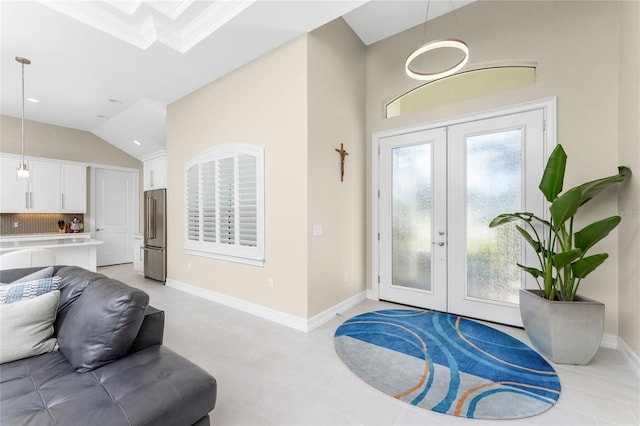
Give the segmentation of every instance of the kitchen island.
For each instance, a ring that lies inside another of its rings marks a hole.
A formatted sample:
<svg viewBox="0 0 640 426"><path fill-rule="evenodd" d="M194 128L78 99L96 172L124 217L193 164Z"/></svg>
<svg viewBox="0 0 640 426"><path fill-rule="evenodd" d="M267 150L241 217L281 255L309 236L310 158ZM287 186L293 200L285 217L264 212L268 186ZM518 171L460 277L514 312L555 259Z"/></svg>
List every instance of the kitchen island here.
<svg viewBox="0 0 640 426"><path fill-rule="evenodd" d="M56 264L61 265L70 265L79 266L88 270L95 272L97 268L97 246L104 243L103 241L92 239L90 233L68 233L66 234L47 234L11 236L6 236L0 237L0 255L13 251L27 249L50 249L54 251L56 255Z"/></svg>

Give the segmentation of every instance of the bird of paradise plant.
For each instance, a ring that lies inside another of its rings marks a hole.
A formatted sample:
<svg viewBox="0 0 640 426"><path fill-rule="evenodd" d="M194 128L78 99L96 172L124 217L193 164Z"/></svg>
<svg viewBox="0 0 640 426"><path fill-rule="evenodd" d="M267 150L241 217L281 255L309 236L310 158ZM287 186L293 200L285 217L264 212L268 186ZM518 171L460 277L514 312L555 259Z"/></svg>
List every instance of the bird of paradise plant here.
<svg viewBox="0 0 640 426"><path fill-rule="evenodd" d="M517 224L516 228L536 253L539 263L538 267L534 267L516 264L523 270L530 274L536 280L544 298L551 300L574 301L581 281L603 263L608 257L607 253L587 255L588 251L598 242L607 236L621 222L621 217L616 215L591 223L574 233L574 218L580 207L592 199L604 189L614 184L624 182L631 174L631 170L624 166L618 167L618 174L588 182L568 190L562 194L567 157L562 145L557 145L549 157L539 187L549 204L549 221L529 212L522 212L501 214L493 219L488 226L493 227L516 221L522 221L528 230ZM540 233L536 226L543 228Z"/></svg>

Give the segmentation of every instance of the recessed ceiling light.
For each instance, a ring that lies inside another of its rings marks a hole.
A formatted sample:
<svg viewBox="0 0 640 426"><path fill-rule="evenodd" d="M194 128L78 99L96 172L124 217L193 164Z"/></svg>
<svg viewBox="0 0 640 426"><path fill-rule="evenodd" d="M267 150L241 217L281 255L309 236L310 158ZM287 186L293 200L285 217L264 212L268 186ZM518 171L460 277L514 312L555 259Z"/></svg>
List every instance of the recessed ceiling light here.
<svg viewBox="0 0 640 426"><path fill-rule="evenodd" d="M139 146L143 145L142 144L141 142L137 140L133 140L133 143Z"/></svg>
<svg viewBox="0 0 640 426"><path fill-rule="evenodd" d="M40 100L36 99L37 98L28 97L24 99L26 100L26 101L34 103L40 103Z"/></svg>

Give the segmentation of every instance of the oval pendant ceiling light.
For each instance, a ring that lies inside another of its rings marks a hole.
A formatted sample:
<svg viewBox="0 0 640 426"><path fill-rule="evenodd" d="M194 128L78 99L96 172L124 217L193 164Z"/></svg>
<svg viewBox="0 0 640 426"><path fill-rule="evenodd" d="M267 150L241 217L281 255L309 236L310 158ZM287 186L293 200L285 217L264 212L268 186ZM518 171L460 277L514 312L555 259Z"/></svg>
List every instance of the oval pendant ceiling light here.
<svg viewBox="0 0 640 426"><path fill-rule="evenodd" d="M407 59L405 65L405 70L408 76L418 80L424 80L429 81L439 79L454 74L465 66L469 58L469 49L466 43L462 41L454 39L448 39L444 40L439 40L430 42L423 45L414 51ZM461 61L449 68L439 72L433 73L421 73L411 68L411 62L421 55L427 52L444 48L454 48L463 52L464 56Z"/></svg>
<svg viewBox="0 0 640 426"><path fill-rule="evenodd" d="M428 42L422 45L409 55L405 63L405 71L408 76L415 79L425 81L432 81L449 76L459 71L465 66L469 59L469 49L466 43L457 39L446 39ZM420 56L428 52L444 48L450 48L457 49L463 53L464 57L457 63L452 66L441 71L429 73L420 72L411 67L411 63ZM426 40L426 31L428 19L430 1L427 1L427 7L425 21L424 37ZM453 3L451 3L452 10L456 19L458 26L457 17Z"/></svg>

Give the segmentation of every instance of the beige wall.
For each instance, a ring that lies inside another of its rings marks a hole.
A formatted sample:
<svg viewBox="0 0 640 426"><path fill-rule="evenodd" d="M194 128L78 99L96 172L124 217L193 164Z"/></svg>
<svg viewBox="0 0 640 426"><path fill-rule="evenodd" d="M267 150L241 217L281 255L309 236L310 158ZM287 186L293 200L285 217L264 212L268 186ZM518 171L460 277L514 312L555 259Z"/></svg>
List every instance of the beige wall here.
<svg viewBox="0 0 640 426"><path fill-rule="evenodd" d="M317 314L365 290L365 222L365 199L363 189L365 185L365 46L342 19L338 19L310 33L308 37L308 214L309 228L315 224L323 226L323 236L309 236L308 257L309 317ZM343 142L346 155L344 181L340 182L340 156L335 150Z"/></svg>
<svg viewBox="0 0 640 426"><path fill-rule="evenodd" d="M619 272L619 335L636 354L640 354L640 276L639 272L640 258L640 86L640 2L623 2L620 7L620 58L619 75L620 81L619 104L619 163L629 166L634 174L631 179L619 192L618 210L623 218L619 233L620 237L618 246L620 255Z"/></svg>
<svg viewBox="0 0 640 426"><path fill-rule="evenodd" d="M308 209L307 202L307 36L305 35L183 98L168 107L167 128L168 172L168 278L234 297L303 318L307 318ZM254 144L264 147L265 156L265 267L250 266L184 254L184 168L186 163L199 153L213 146L231 142ZM268 277L274 278L274 288L267 288Z"/></svg>
<svg viewBox="0 0 640 426"><path fill-rule="evenodd" d="M418 84L404 74L404 61L411 51L424 42L424 26L419 26L370 46L367 53L367 135L380 130L433 121L554 96L558 99L558 142L564 145L569 158L565 187L570 187L587 180L613 174L618 164L618 31L619 19L617 2L600 2L478 1L456 11L460 27L451 13L429 22L427 33L429 39L460 37L468 43L470 50L469 66L500 61L532 61L537 63L538 81L533 85L389 119L382 119L384 103ZM610 259L581 286L581 293L606 303L606 333L618 334L618 272L619 268L618 233L614 231L607 240L599 244L598 249L611 253ZM582 222L591 221L617 209L615 190L586 206L582 215ZM370 262L371 240L367 240L367 261ZM371 171L368 161L367 180L369 186ZM369 214L367 220L368 228L371 219Z"/></svg>
<svg viewBox="0 0 640 426"><path fill-rule="evenodd" d="M169 106L167 123L169 224L168 261L168 278L217 292L306 319L364 290L364 151L364 101L365 47L343 20L337 20L274 51ZM184 181L184 165L195 155L214 145L229 142L258 144L265 149L265 262L264 268L188 255L183 253ZM341 142L349 152L344 182L340 182L340 158L335 149ZM313 224L323 226L323 236L310 237ZM267 288L268 277L274 278L274 288ZM349 278L344 282L345 271Z"/></svg>
<svg viewBox="0 0 640 426"><path fill-rule="evenodd" d="M142 163L128 154L89 132L37 122L25 120L25 155L30 156L91 163L96 163L123 167L136 168L142 170ZM7 116L0 116L0 152L17 154L21 154L21 119Z"/></svg>

